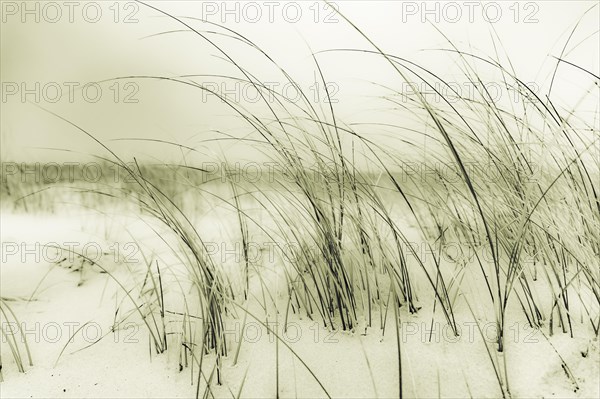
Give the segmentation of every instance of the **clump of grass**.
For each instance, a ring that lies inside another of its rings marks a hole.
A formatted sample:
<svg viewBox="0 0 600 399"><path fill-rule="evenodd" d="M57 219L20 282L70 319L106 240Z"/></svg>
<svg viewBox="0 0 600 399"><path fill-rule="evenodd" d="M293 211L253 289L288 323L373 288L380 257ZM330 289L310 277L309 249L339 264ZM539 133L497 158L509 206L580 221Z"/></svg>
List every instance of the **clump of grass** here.
<svg viewBox="0 0 600 399"><path fill-rule="evenodd" d="M374 47L374 51L356 50L363 54L372 54L384 58L405 82L413 85L414 97L396 91L388 100L412 113L423 123L423 130L436 132L438 149L428 152L426 161L435 161L454 167L456 180L442 176L436 186L421 185L419 181L413 182L425 205L418 204L422 232L429 242L437 240L423 225L433 218L438 230L448 231L451 239L474 251L498 326L497 349L503 351L503 337L509 299L515 296L531 326L539 327L545 317L539 300L533 293L532 265L523 259L525 249L538 255L536 263L543 259L548 284L553 292L553 305L550 314L556 308L564 332L572 330L569 303L569 292L579 297L591 292L595 308L600 304L598 294L597 252L600 215L594 179L599 176L598 162L588 156L600 138L598 128L585 120L575 120L569 110L562 113L550 98L551 85L545 98L534 92L516 76L509 59L505 68L498 58L486 58L462 51L449 41L448 53L463 64L464 79L478 89L475 98L464 98L446 81L433 71L391 54L386 54L357 27L352 25ZM522 109L495 101L485 87L480 71L484 66L495 70L506 87L516 88ZM441 97L441 104L430 101L415 82L422 83ZM468 170L468 164L492 166L499 174L491 180L485 169ZM597 333L596 314L583 305L593 330ZM537 164L543 166L542 172L533 184L527 184ZM540 155L521 142L534 141L542 150ZM481 250L484 246L489 249L491 260L482 259ZM442 93L439 87L447 88L454 95L452 99ZM567 216L566 220L556 214L557 207ZM585 72L597 83L598 77L579 67ZM399 103L398 98L408 99L407 104ZM574 281L583 282L576 288L572 285ZM397 186L402 197L406 198L401 187ZM550 153L550 162L542 157ZM560 226L572 226L566 231Z"/></svg>

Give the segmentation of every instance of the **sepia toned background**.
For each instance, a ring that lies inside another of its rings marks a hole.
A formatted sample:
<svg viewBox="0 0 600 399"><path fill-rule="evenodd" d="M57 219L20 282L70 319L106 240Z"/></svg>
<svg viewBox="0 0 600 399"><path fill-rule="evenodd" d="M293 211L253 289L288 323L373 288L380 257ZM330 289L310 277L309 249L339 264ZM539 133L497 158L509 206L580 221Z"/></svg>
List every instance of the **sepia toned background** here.
<svg viewBox="0 0 600 399"><path fill-rule="evenodd" d="M2 158L29 161L82 156L86 153L98 153L98 145L69 124L41 109L51 111L87 130L103 141L121 138L148 138L172 141L195 147L215 137L214 129L241 136L249 134L247 126L220 101L185 85L130 76L176 77L182 75L241 75L214 46L176 21L142 3L124 1L78 2L2 2L1 63L2 97ZM451 46L441 33L462 50L510 60L517 75L543 93L547 88L559 57L575 24L579 24L563 58L598 72L598 8L582 16L595 2L581 1L489 2L485 12L483 6L466 2L404 2L338 1L333 4L384 51L426 66L463 89L465 95L471 89L459 69L444 61ZM276 90L283 91L281 74L262 56L244 46L225 29L198 20L203 19L238 32L264 50L312 95L315 106L328 107L325 91L320 82L311 52L315 52L334 101L336 116L347 124L398 122L411 126L400 114L390 112L390 104L382 99L387 91L381 86L402 87L396 72L381 56L366 56L341 49L374 49L358 32L323 2L150 2L188 24L235 57L236 61L264 82L272 82ZM589 75L569 69L554 81L554 102L575 103L589 91ZM121 141L110 145L123 153L180 157L181 153L137 141ZM230 98L244 102L250 91L208 76L195 79L215 86ZM248 155L240 143L230 148L229 143L220 149L230 156ZM368 135L386 141L392 133L370 125ZM51 151L46 148L69 149L78 154ZM496 82L496 76L489 74L489 82ZM562 71L573 67L561 64ZM91 83L84 94L80 89Z"/></svg>

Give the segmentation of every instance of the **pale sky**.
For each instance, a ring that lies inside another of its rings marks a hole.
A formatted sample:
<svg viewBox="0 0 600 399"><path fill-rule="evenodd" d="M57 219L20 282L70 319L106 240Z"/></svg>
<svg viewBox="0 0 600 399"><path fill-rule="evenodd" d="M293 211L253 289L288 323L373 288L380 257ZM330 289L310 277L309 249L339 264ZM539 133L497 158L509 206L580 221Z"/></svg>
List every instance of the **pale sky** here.
<svg viewBox="0 0 600 399"><path fill-rule="evenodd" d="M173 141L194 147L215 136L214 128L232 134L246 134L247 126L231 116L233 112L215 99L202 96L198 90L172 83L127 78L90 86L93 82L135 75L168 76L197 74L241 76L223 58L222 54L196 34L182 31L185 27L155 10L138 3L106 1L81 3L71 10L63 1L49 7L45 3L31 2L29 10L22 10L22 2L2 2L1 61L2 99L1 126L3 159L31 160L63 158L65 154L35 148L50 147L85 153L98 153L98 146L70 125L31 104L35 103L85 128L123 154L146 154L167 157L171 149L138 142L107 141L120 138L149 138ZM547 85L555 60L549 56L558 56L577 21L581 20L568 48L567 60L599 74L599 10L598 6L582 19L583 13L597 2L589 1L484 2L426 2L372 1L337 1L338 9L385 51L449 76L456 72L445 51L424 51L451 47L427 19L433 23L459 47L487 57L494 57L493 30L504 46L497 51L509 55L515 69L523 81ZM315 96L315 106L326 107L323 88L313 87L317 71L309 52L336 49L374 49L363 37L322 2L309 0L298 2L201 2L183 1L153 2L149 4L180 17L192 17L220 24L245 36L259 46ZM384 103L377 98L384 92L371 83L398 88L402 83L393 69L381 57L353 52L329 52L316 55L334 94L336 116L347 123L385 121ZM248 71L281 91L284 83L280 74L261 57L230 37L214 34L225 30L188 18L182 20L203 32ZM563 66L553 95L573 104L589 86L589 76ZM221 85L221 79L204 77L200 80L243 95L244 89ZM250 156L242 146L227 151L230 156ZM93 102L97 86L102 90L97 102ZM87 93L71 88L86 86ZM175 31L165 35L151 36L164 31Z"/></svg>

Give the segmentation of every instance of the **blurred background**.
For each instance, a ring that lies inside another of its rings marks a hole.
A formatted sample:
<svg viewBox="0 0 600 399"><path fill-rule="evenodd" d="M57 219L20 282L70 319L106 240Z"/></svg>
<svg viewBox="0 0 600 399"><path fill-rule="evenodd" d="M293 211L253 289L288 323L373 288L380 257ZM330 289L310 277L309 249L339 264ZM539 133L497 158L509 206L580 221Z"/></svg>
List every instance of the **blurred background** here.
<svg viewBox="0 0 600 399"><path fill-rule="evenodd" d="M230 30L237 32L263 50L304 88L316 108L329 112L327 96L312 54L319 62L338 119L348 124L370 124L368 133L385 144L392 132L372 123L402 123L385 97L391 88L401 92L406 84L383 57L353 50L375 51L374 47L331 7L335 7L385 52L416 63L457 84L466 96L472 90L451 53L452 45L485 58L498 59L541 94L547 92L557 61L553 57L561 57L598 75L599 65L599 8L595 1L463 2L341 1L329 4L317 1L285 2L202 2L178 1L141 3L129 1L67 2L3 1L1 36L1 153L3 160L31 162L75 158L102 152L98 144L59 116L84 129L125 156L145 156L179 160L182 149L149 142L122 140L143 138L171 141L198 149L224 134L242 137L252 133L246 122L218 98L191 86L155 78L160 77L202 83L236 101L256 106L256 92L220 75L241 77L232 60L263 82L269 82L277 92L291 98L298 97L293 88L286 87L283 75L266 57L240 40ZM589 74L564 63L559 68L552 93L553 100L566 107L575 106L597 113L597 95L589 93L594 81ZM244 145L230 142L211 144L230 157L256 157ZM478 72L492 84L500 78L482 64Z"/></svg>

